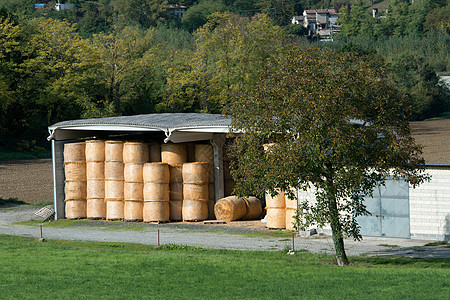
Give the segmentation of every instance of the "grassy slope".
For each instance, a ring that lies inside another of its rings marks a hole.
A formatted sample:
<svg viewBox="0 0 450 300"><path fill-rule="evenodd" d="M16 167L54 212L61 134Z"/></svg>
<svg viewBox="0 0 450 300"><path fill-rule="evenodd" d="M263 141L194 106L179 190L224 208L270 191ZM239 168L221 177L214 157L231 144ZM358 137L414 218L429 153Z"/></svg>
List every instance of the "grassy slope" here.
<svg viewBox="0 0 450 300"><path fill-rule="evenodd" d="M32 298L162 298L271 298L275 299L298 298L356 299L361 298L377 299L388 298L392 299L415 298L419 299L446 298L450 292L448 279L450 274L449 261L419 261L406 259L383 259L363 258L353 259L355 265L342 268L331 264L332 256L316 255L302 252L292 256L277 252L208 250L183 246L167 245L161 248L135 244L58 241L39 243L30 239L10 236L0 236L0 293L3 299Z"/></svg>

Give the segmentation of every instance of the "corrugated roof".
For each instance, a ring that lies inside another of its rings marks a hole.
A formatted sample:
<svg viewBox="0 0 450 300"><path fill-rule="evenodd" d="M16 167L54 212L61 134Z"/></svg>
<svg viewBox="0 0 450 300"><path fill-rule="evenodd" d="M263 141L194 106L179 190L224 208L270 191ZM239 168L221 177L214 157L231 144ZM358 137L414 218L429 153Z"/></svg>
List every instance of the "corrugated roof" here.
<svg viewBox="0 0 450 300"><path fill-rule="evenodd" d="M169 130L179 128L219 127L229 127L231 124L231 118L218 114L186 113L163 113L161 114L148 114L128 116L109 117L105 118L85 119L65 121L54 124L48 128L51 130L62 128L78 127L82 126L107 125L152 128L167 129Z"/></svg>

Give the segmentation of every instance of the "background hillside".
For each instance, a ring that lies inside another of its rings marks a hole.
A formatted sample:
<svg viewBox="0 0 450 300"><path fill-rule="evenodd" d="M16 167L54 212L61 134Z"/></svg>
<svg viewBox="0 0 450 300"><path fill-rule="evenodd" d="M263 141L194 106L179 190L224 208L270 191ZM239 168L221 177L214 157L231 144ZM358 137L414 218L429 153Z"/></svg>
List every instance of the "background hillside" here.
<svg viewBox="0 0 450 300"><path fill-rule="evenodd" d="M372 18L371 1L257 0L204 0L200 1L130 0L65 1L74 4L73 8L59 11L55 10L55 1L44 1L36 8L38 1L24 0L0 0L0 149L11 151L34 151L50 147L46 140L47 126L61 120L158 112L203 112L220 113L238 90L251 87L258 79L259 72L265 68L268 60L280 57L291 47L330 48L336 51L351 51L365 57L375 65L383 66L391 79L415 109L414 120L420 120L443 115L450 110L448 89L439 84L439 75L449 73L450 33L449 0L382 1L373 4L389 4L389 13L382 18ZM315 36L306 36L300 25L290 25L292 17L301 14L304 9L334 8L338 11L341 32L333 36L334 43L320 43ZM186 6L186 11L181 20L172 13L178 6Z"/></svg>

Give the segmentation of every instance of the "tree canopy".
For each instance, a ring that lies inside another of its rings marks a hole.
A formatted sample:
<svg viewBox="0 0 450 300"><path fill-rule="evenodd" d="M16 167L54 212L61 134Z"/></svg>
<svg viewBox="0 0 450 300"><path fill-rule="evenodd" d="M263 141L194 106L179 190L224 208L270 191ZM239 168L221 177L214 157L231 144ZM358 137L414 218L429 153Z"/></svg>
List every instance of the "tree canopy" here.
<svg viewBox="0 0 450 300"><path fill-rule="evenodd" d="M368 213L364 204L364 196L371 194L375 186L383 183L389 176L404 178L415 186L426 178L421 172L424 164L419 147L415 145L409 131L408 120L412 108L408 100L399 93L387 77L385 71L371 64L369 60L350 54L317 49L294 49L271 61L253 89L240 91L232 101L229 111L234 129L244 132L238 138L232 154L236 160L233 173L237 184L236 192L240 195L260 194L268 190L272 195L284 190L288 196L293 197L290 187L297 187L303 189L313 188L317 202L304 201L300 206L300 227L331 224L337 260L341 264L347 264L343 241L344 234L356 239L360 238L356 217Z"/></svg>

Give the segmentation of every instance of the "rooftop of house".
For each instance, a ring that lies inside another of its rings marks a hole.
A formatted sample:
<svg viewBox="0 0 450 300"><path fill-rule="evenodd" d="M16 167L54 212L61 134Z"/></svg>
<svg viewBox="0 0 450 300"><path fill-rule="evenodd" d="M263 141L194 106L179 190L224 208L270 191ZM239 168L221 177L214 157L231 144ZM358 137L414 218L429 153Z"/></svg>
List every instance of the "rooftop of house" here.
<svg viewBox="0 0 450 300"><path fill-rule="evenodd" d="M372 8L375 9L388 9L389 7L389 5L373 5Z"/></svg>

